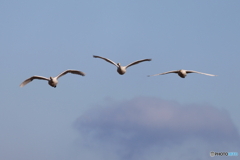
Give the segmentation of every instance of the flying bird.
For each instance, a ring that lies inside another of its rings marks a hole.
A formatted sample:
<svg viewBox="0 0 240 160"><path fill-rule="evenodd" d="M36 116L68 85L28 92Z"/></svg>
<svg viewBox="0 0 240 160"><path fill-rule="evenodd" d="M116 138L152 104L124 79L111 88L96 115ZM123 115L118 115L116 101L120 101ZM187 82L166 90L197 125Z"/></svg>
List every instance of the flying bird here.
<svg viewBox="0 0 240 160"><path fill-rule="evenodd" d="M58 83L58 78L59 78L64 75L68 73L77 74L83 76L85 76L85 73L82 72L77 70L67 70L63 72L62 73L55 77L45 78L47 77L37 76L33 76L27 79L20 84L20 87L23 87L30 82L35 79L43 80L47 80L49 85L55 88L56 88L56 87Z"/></svg>
<svg viewBox="0 0 240 160"><path fill-rule="evenodd" d="M186 77L188 73L195 73L202 74L210 76L216 76L216 75L204 73L190 70L186 70L180 69L182 70L178 70L166 72L153 75L148 75L148 77L153 76L162 75L170 73L177 73L181 78L185 78Z"/></svg>
<svg viewBox="0 0 240 160"><path fill-rule="evenodd" d="M102 57L93 55L95 56L92 57L96 58L100 58L116 66L117 68L117 72L121 75L125 74L126 73L126 69L129 67L142 62L147 61L151 61L151 59L146 59L140 60L133 62L126 66L121 66L120 63L116 63L109 59Z"/></svg>

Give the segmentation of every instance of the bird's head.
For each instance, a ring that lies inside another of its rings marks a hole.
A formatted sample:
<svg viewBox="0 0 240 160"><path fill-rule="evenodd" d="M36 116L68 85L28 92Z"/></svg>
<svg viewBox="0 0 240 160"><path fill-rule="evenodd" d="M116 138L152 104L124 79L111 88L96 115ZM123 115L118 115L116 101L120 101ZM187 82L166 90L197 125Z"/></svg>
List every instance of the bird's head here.
<svg viewBox="0 0 240 160"><path fill-rule="evenodd" d="M116 64L120 67L122 65L119 63Z"/></svg>

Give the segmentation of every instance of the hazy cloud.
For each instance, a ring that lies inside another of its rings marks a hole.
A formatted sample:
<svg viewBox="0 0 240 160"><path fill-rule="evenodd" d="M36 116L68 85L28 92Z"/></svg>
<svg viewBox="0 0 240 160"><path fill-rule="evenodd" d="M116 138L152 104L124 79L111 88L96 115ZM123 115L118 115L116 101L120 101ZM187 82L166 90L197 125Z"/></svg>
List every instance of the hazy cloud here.
<svg viewBox="0 0 240 160"><path fill-rule="evenodd" d="M177 103L159 99L157 98L140 97L130 100L112 103L105 106L95 106L76 120L75 125L82 137L80 144L88 148L90 152L92 151L96 152L96 150L106 159L107 159L106 155L110 156L109 159L113 158L126 159L134 159L138 160L147 159L159 159L159 156L166 159L202 159L210 158L208 153L211 151L235 151L240 149L240 141L238 132L226 110L222 110L208 105L182 105ZM174 154L170 153L174 150Z"/></svg>

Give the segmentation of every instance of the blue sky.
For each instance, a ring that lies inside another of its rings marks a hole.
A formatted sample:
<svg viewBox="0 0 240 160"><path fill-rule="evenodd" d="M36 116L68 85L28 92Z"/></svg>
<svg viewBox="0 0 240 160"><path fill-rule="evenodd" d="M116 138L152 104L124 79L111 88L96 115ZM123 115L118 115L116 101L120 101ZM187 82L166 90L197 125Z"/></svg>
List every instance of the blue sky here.
<svg viewBox="0 0 240 160"><path fill-rule="evenodd" d="M225 1L221 0L203 1L126 1L108 0L98 1L94 0L82 1L73 0L67 1L60 0L36 1L8 1L2 0L0 7L0 31L1 77L0 125L1 129L0 140L0 159L11 160L55 160L98 159L155 160L162 156L165 160L186 159L200 160L212 159L208 156L210 151L236 151L240 153L240 141L239 137L240 125L239 81L240 77L238 73L240 54L240 26L239 1ZM60 78L57 88L52 88L44 81L35 80L23 88L19 87L20 83L31 76L36 75L48 77L57 75L67 69L76 69L86 73L85 77L69 74ZM139 59L152 58L152 62L146 62L130 67L125 75L119 75L116 71L116 67L100 59L94 59L93 55L103 56L125 65ZM153 77L146 77L149 75L179 69L193 70L218 75L217 77L211 77L198 74L191 74L183 79L175 74L171 74ZM227 157L218 157L219 160Z"/></svg>

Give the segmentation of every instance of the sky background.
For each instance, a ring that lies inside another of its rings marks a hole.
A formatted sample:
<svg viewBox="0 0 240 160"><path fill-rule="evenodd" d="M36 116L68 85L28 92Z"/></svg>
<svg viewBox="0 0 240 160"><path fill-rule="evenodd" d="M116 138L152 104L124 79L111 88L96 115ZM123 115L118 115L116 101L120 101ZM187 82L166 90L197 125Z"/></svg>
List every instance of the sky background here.
<svg viewBox="0 0 240 160"><path fill-rule="evenodd" d="M80 159L91 160L203 160L213 159L209 156L210 151L240 152L240 101L240 77L238 73L240 56L240 2L236 0L231 1L221 0L184 1L130 0L89 0L85 1L77 0L44 0L40 1L20 0L0 0L0 49L1 61L0 65L1 77L0 126L1 130L0 139L0 159L9 160L76 160ZM34 75L38 75L47 77L55 76L67 69L76 69L87 73L85 77L69 74L60 78L57 88L53 88L45 81L35 80L22 88L18 87L21 82ZM152 58L152 62L146 62L130 67L124 75L119 75L116 71L116 67L100 59L94 59L93 55L104 56L124 66L138 59ZM191 74L183 79L175 74L147 77L149 75L180 69L193 70L218 75L213 77L197 74ZM215 159L238 159L239 157L215 157Z"/></svg>

